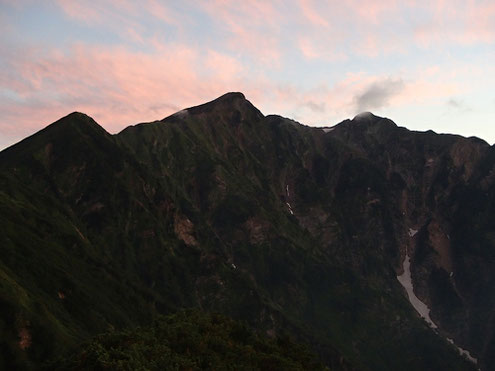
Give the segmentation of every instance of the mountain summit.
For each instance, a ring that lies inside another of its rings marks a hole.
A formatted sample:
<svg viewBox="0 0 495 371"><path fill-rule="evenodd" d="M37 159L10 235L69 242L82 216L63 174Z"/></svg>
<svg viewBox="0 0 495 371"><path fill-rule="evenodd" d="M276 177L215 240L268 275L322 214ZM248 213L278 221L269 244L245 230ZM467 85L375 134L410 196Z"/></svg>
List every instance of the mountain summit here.
<svg viewBox="0 0 495 371"><path fill-rule="evenodd" d="M207 115L212 116L216 114L226 115L227 116L222 118L233 124L239 123L243 120L260 120L263 116L260 111L249 102L241 92L232 92L231 93L227 93L216 99L207 103L185 109L174 114L164 119L163 121L174 119L188 115Z"/></svg>
<svg viewBox="0 0 495 371"><path fill-rule="evenodd" d="M258 351L260 368L279 369L296 362L279 358L298 353L297 364L309 364L307 355L286 338L307 344L331 370L492 370L494 363L495 249L493 213L495 209L495 151L486 142L455 136L413 132L371 114L359 115L328 130L304 126L279 116L265 116L240 93L229 93L206 104L186 109L162 120L132 126L112 136L86 115L74 113L0 153L0 299L4 332L0 368L36 368L58 355L88 365L86 354L101 354L91 349L122 349L120 362L135 365L137 354L167 349L178 358L188 354L186 343L168 340L179 328L190 328L185 337L202 351L202 361L182 357L179 363L207 369L207 359L223 352L204 348L204 343ZM196 312L220 313L242 323L195 314L199 322L174 314L185 308L196 308ZM419 300L428 311L435 330L417 313L412 301ZM205 326L218 333L219 338L195 338L206 335ZM154 332L153 320L168 330L167 335ZM93 348L81 352L81 343L93 338ZM157 349L155 339L169 342ZM174 325L169 318L180 318L180 327ZM267 356L268 347L280 356Z"/></svg>

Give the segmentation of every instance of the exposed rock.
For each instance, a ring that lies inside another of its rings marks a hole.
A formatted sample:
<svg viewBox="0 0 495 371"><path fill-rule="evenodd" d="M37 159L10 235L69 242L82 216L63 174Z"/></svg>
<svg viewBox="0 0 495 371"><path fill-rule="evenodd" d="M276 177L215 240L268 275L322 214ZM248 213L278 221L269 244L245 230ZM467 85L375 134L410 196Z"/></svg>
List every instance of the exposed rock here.
<svg viewBox="0 0 495 371"><path fill-rule="evenodd" d="M264 241L269 237L268 234L270 226L267 222L255 217L251 217L244 223L244 227L247 231L249 238L250 243L254 244L258 244Z"/></svg>
<svg viewBox="0 0 495 371"><path fill-rule="evenodd" d="M198 246L198 242L194 236L194 226L192 222L186 217L184 215L176 214L174 220L174 229L176 236L187 244L193 246Z"/></svg>
<svg viewBox="0 0 495 371"><path fill-rule="evenodd" d="M448 236L442 229L438 222L436 220L432 220L428 225L427 229L430 243L433 248L438 255L437 263L439 267L443 268L447 272L453 272L453 267L451 253L450 242Z"/></svg>
<svg viewBox="0 0 495 371"><path fill-rule="evenodd" d="M32 343L32 339L31 334L28 328L27 327L23 327L19 329L19 334L18 332L19 339L20 339L18 343L19 347L21 350L25 350L29 348L30 347Z"/></svg>

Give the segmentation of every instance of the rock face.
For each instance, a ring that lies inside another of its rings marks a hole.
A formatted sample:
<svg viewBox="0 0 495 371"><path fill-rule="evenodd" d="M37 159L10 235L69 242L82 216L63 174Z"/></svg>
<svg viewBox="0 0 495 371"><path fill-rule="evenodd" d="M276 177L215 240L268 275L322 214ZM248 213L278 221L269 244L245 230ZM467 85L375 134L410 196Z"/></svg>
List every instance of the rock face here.
<svg viewBox="0 0 495 371"><path fill-rule="evenodd" d="M0 288L2 319L8 334L2 339L4 368L35 365L61 352L75 348L80 341L100 332L144 324L151 318L187 307L219 312L240 320L273 337L286 332L309 344L332 369L394 370L398 369L467 370L476 368L445 339L449 338L479 360L478 367L488 371L494 363L495 247L494 222L490 217L494 209L495 151L480 139L412 132L398 127L391 121L367 113L328 129L311 128L278 116L265 116L239 93L229 93L211 102L179 112L160 121L129 127L117 135L109 135L89 117L75 112L0 153L0 273L4 283ZM431 309L430 317L438 327L437 334L417 314L398 280L407 253L410 258L411 281L416 296ZM19 349L18 324L30 322L30 344L28 349Z"/></svg>
<svg viewBox="0 0 495 371"><path fill-rule="evenodd" d="M494 220L489 215L494 206L494 184L495 150L482 140L449 135L437 135L432 132L414 133L395 126L388 120L375 117L367 122L353 121L340 124L331 133L357 149L376 164L385 173L390 185L400 184L400 192L396 192L396 202L401 205L402 218L399 223L410 225L419 230L410 247L412 259L412 276L417 296L431 308L431 317L438 326L441 334L454 339L457 344L470 350L480 358L483 369L491 369L494 359L494 313L495 291L489 287L495 278Z"/></svg>

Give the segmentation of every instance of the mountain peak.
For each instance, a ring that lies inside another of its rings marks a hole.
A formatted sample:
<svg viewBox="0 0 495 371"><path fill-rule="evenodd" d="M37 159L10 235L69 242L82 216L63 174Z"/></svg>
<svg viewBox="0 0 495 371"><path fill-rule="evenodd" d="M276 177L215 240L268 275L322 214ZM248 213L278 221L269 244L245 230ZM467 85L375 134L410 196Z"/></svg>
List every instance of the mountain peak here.
<svg viewBox="0 0 495 371"><path fill-rule="evenodd" d="M109 135L104 128L99 125L93 118L86 114L75 111L60 119L40 131L39 133L43 132L55 134L55 132L59 132L63 135L80 136L78 135L101 136L99 135L107 136Z"/></svg>
<svg viewBox="0 0 495 371"><path fill-rule="evenodd" d="M65 146L69 143L73 146L76 141L84 142L97 138L104 137L108 138L111 136L104 129L89 116L80 112L72 112L28 137L2 151L0 157L4 161L16 161L43 149L48 144Z"/></svg>
<svg viewBox="0 0 495 371"><path fill-rule="evenodd" d="M222 100L223 101L231 101L239 99L244 100L246 100L245 96L243 93L239 92L229 92L225 94L214 100L217 101L218 99L218 101Z"/></svg>
<svg viewBox="0 0 495 371"><path fill-rule="evenodd" d="M373 128L377 129L378 128L393 128L398 126L391 120L383 117L377 116L370 112L361 112L355 116L352 120L348 121L349 122L357 125L363 129L367 130Z"/></svg>
<svg viewBox="0 0 495 371"><path fill-rule="evenodd" d="M203 104L186 109L191 114L198 113L209 112L213 110L220 110L237 108L248 105L254 108L250 102L246 99L243 93L237 92L229 92L213 100Z"/></svg>
<svg viewBox="0 0 495 371"><path fill-rule="evenodd" d="M182 110L164 119L168 121L183 118L189 115L196 115L209 113L213 112L217 113L221 116L231 116L233 113L238 118L233 121L239 121L243 118L251 120L253 119L258 120L265 116L250 102L246 98L244 94L240 92L229 92L209 102Z"/></svg>
<svg viewBox="0 0 495 371"><path fill-rule="evenodd" d="M92 117L84 113L76 111L73 112L61 118L52 124L53 125L67 124L76 125L82 125L99 126Z"/></svg>
<svg viewBox="0 0 495 371"><path fill-rule="evenodd" d="M358 121L362 122L360 121L374 122L383 119L382 117L377 116L370 112L366 111L364 112L359 113L351 120L354 122Z"/></svg>
<svg viewBox="0 0 495 371"><path fill-rule="evenodd" d="M77 111L75 111L65 116L64 118L80 118L78 119L88 118L92 119L91 117L84 113Z"/></svg>

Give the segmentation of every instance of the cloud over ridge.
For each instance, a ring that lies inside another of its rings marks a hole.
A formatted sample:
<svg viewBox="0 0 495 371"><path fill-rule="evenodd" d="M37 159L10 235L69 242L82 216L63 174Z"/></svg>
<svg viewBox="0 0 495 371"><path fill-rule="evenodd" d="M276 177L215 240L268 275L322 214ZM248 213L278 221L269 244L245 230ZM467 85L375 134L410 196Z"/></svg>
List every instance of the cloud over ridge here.
<svg viewBox="0 0 495 371"><path fill-rule="evenodd" d="M381 108L388 105L392 97L402 92L405 87L405 83L400 79L386 78L372 83L365 88L366 89L354 97L356 113L359 113L365 111L370 111Z"/></svg>

